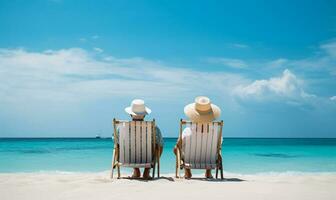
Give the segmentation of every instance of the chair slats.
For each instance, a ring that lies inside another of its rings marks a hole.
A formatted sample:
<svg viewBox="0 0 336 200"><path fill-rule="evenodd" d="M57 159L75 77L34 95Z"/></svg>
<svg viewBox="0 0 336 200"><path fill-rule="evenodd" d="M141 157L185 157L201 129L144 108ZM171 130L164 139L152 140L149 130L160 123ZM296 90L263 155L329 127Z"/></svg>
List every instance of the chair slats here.
<svg viewBox="0 0 336 200"><path fill-rule="evenodd" d="M121 143L120 148L120 157L119 159L121 163L124 163L125 161L125 145L124 147L125 139L126 127L126 125L128 130L128 123L122 123L121 125L120 123L119 130L120 131L119 138L118 137L119 141L120 145Z"/></svg>
<svg viewBox="0 0 336 200"><path fill-rule="evenodd" d="M158 178L159 176L159 159L152 159L158 157L154 155L155 151L152 142L155 136L154 131L155 125L155 121L122 121L113 119L114 130L114 134L115 138L119 132L119 143L115 139L114 148L113 159L111 174L111 178L113 178L113 171L116 166L118 169L118 177L120 177L120 166L126 167L139 168L153 168L154 173L155 164L158 163ZM119 145L119 149L115 149L117 145Z"/></svg>
<svg viewBox="0 0 336 200"><path fill-rule="evenodd" d="M181 150L185 151L184 152L185 159L185 163L191 164L189 163L191 163L190 160L190 156L191 152L190 154L191 144L191 137L187 137L181 141L186 144L181 145L185 148ZM191 129L191 127L188 123L187 127Z"/></svg>
<svg viewBox="0 0 336 200"><path fill-rule="evenodd" d="M190 137L191 139L190 153L189 157L190 161L190 166L194 166L195 165L196 157L196 147L197 139L197 135L195 134L197 130L197 124L195 123L196 124L192 124L191 129L192 132Z"/></svg>
<svg viewBox="0 0 336 200"><path fill-rule="evenodd" d="M125 124L126 124L128 125L124 127L126 128L124 134L123 132L124 136L124 144L119 143L123 146L123 147L125 151L124 158L124 163L129 163L130 161L130 147L129 149L130 143L130 124L125 122ZM123 133L119 133L119 135L121 134ZM119 156L124 156L122 155L121 155ZM120 142L122 142L121 140Z"/></svg>
<svg viewBox="0 0 336 200"><path fill-rule="evenodd" d="M212 149L211 149L213 141L212 138L213 140L213 123L209 123L208 126L207 143L206 147L207 146L206 156L205 161L205 163L210 163L211 159L211 157Z"/></svg>
<svg viewBox="0 0 336 200"><path fill-rule="evenodd" d="M146 143L147 149L147 156L145 157L147 157L146 161L147 160L146 162L152 162L152 124L150 122L146 122L147 126L146 128L147 134L147 145Z"/></svg>
<svg viewBox="0 0 336 200"><path fill-rule="evenodd" d="M196 142L195 153L196 151L195 156L195 166L196 168L200 168L201 167L200 164L201 160L202 144L202 123L197 123L196 128L197 126L196 135Z"/></svg>
<svg viewBox="0 0 336 200"><path fill-rule="evenodd" d="M147 135L146 126L146 122L142 122L141 125L141 144L142 142L141 151L141 163L146 163L147 161L146 157L147 151L147 146L146 148L147 140Z"/></svg>
<svg viewBox="0 0 336 200"><path fill-rule="evenodd" d="M211 155L210 165L211 164L215 164L216 162L217 145L218 139L218 124L214 123L213 125L212 138Z"/></svg>
<svg viewBox="0 0 336 200"><path fill-rule="evenodd" d="M130 156L130 162L128 163L135 163L136 148L135 144L136 146L135 141L135 121L132 121L131 124L130 140L130 146L129 146L131 151Z"/></svg>
<svg viewBox="0 0 336 200"><path fill-rule="evenodd" d="M136 148L135 157L135 162L140 164L141 162L141 149L142 145L141 140L141 123L143 122L137 121L136 120L135 127L136 125L135 132L135 150Z"/></svg>
<svg viewBox="0 0 336 200"><path fill-rule="evenodd" d="M126 166L137 166L135 165L144 166L148 166L152 161L152 129L153 123L145 121L144 122L136 121L132 121L130 122L122 122L117 126L119 129L119 145L120 149L119 154L119 164Z"/></svg>
<svg viewBox="0 0 336 200"><path fill-rule="evenodd" d="M208 133L208 125L209 124L206 123L202 124L203 131L202 132L202 138L201 151L200 166L201 164L200 168L206 168L206 154L208 149L207 144L207 139L209 134Z"/></svg>
<svg viewBox="0 0 336 200"><path fill-rule="evenodd" d="M219 141L218 137L219 137L219 122L211 122L209 123L191 123L191 126L187 125L191 131L191 135L183 139L184 144L184 148L182 153L184 156L185 166L189 168L202 169L211 168L215 168L217 165L216 160L217 162L217 146Z"/></svg>

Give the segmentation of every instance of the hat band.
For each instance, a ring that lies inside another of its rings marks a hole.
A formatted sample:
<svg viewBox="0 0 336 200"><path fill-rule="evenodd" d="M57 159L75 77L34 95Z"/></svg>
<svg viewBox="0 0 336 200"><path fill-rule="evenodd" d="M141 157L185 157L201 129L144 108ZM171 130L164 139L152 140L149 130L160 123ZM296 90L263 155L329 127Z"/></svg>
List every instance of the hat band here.
<svg viewBox="0 0 336 200"><path fill-rule="evenodd" d="M210 108L209 110L205 110L204 112L204 110L200 110L196 108L195 108L198 113L203 114L208 114L212 113L212 109Z"/></svg>
<svg viewBox="0 0 336 200"><path fill-rule="evenodd" d="M146 111L142 111L138 112L132 110L132 112L136 113L137 114L146 114L147 112Z"/></svg>

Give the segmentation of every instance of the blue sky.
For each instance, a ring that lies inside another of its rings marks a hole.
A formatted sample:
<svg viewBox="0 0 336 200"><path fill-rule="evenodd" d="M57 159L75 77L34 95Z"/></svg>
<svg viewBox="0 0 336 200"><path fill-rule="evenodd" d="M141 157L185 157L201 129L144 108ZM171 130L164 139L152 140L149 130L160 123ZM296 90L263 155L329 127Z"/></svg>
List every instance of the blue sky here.
<svg viewBox="0 0 336 200"><path fill-rule="evenodd" d="M199 95L206 95L223 110L221 118L225 121L224 136L231 137L336 137L336 1L231 1L69 1L55 0L51 1L0 1L0 137L90 137L100 132L104 137L112 134L111 118L128 118L123 109L135 98L143 98L153 112L150 118L155 117L165 137L176 137L178 133L178 119L184 118L183 107Z"/></svg>

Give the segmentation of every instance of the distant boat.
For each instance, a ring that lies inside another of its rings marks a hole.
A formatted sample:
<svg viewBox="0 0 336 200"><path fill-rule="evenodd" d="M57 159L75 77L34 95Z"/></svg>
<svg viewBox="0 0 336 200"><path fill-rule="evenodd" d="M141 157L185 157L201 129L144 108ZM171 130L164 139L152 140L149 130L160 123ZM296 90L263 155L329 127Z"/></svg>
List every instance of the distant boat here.
<svg viewBox="0 0 336 200"><path fill-rule="evenodd" d="M95 138L97 139L101 139L102 137L101 136L102 130L101 130L96 134Z"/></svg>

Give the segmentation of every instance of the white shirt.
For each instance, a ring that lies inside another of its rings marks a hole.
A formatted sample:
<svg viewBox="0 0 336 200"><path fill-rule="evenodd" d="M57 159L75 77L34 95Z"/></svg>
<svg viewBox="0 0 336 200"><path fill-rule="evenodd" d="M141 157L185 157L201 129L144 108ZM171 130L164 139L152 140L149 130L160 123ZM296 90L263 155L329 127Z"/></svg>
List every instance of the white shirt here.
<svg viewBox="0 0 336 200"><path fill-rule="evenodd" d="M186 137L190 137L192 133L192 132L190 127L186 127L186 129L185 127L182 133L182 140L186 138Z"/></svg>
<svg viewBox="0 0 336 200"><path fill-rule="evenodd" d="M186 143L185 145L185 140L187 137L191 137L192 133L192 132L190 127L186 127L186 129L185 127L182 133L182 152L185 152L185 147Z"/></svg>

